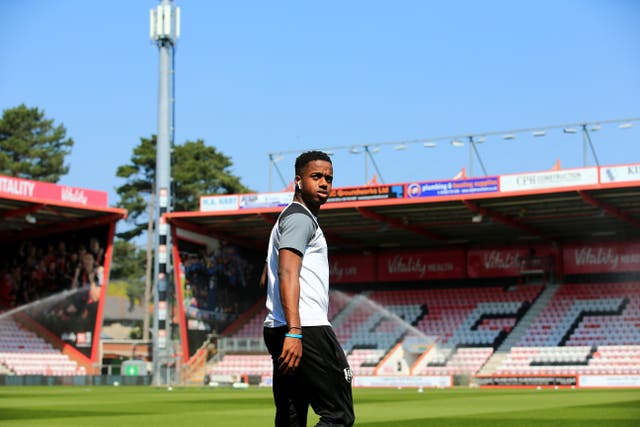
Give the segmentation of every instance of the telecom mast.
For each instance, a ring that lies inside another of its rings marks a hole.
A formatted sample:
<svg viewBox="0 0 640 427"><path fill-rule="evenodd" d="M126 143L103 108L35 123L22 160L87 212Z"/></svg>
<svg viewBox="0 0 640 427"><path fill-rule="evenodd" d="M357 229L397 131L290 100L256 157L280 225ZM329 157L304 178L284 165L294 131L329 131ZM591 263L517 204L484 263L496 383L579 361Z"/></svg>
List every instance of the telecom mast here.
<svg viewBox="0 0 640 427"><path fill-rule="evenodd" d="M158 47L160 56L159 65L158 122L156 160L156 174L155 191L157 203L154 212L154 234L155 246L154 269L154 289L153 293L154 305L153 330L153 376L155 385L171 382L171 362L176 360L171 340L171 324L170 295L172 279L171 270L171 243L167 225L162 220L163 214L171 211L171 154L173 143L173 108L174 104L173 89L173 70L175 46L180 34L180 9L174 6L172 0L161 0L159 5L150 11L150 37Z"/></svg>

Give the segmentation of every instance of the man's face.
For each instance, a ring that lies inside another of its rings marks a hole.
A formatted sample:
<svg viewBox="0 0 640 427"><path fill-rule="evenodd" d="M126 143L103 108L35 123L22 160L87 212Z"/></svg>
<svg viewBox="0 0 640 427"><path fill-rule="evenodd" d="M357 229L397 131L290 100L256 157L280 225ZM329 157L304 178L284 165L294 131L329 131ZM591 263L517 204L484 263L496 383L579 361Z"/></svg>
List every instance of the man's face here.
<svg viewBox="0 0 640 427"><path fill-rule="evenodd" d="M317 208L326 202L331 192L333 179L333 168L330 162L323 160L316 160L308 163L302 170L302 174L296 177L303 200L309 205Z"/></svg>

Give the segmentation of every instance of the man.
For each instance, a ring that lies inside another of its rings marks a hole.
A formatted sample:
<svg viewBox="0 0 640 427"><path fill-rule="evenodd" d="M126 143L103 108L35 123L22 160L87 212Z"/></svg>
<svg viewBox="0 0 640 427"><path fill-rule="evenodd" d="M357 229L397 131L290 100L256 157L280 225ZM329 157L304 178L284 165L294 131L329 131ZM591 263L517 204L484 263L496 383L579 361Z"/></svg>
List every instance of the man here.
<svg viewBox="0 0 640 427"><path fill-rule="evenodd" d="M328 320L328 302L329 272L327 243L317 221L318 210L327 200L330 194L333 180L333 169L331 160L327 154L315 150L300 155L295 161L295 191L292 203L283 210L273 228L270 236L266 268L267 272L267 305L268 312L264 325L264 339L273 360L273 392L276 409L275 426L306 426L309 404L320 418L318 426L353 426L354 420L351 386L352 375L343 351Z"/></svg>

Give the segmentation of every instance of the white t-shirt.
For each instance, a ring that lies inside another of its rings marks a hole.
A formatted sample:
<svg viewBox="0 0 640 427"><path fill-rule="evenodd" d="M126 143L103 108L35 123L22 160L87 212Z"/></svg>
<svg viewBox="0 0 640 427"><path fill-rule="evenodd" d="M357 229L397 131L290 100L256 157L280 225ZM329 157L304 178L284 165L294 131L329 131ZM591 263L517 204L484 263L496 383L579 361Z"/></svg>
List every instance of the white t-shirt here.
<svg viewBox="0 0 640 427"><path fill-rule="evenodd" d="M269 243L267 259L268 283L266 307L269 310L263 326L273 328L287 325L280 298L278 271L279 251L284 248L291 249L302 255L302 263L300 273L300 290L299 311L301 326L319 326L330 325L327 315L328 310L329 270L327 244L316 218L302 203L293 202L281 212L271 232Z"/></svg>

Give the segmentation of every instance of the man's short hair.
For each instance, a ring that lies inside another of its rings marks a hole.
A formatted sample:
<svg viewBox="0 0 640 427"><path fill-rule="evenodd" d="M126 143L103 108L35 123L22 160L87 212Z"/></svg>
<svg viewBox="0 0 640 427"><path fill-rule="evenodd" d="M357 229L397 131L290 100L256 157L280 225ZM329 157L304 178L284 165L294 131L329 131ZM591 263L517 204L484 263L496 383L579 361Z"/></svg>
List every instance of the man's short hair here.
<svg viewBox="0 0 640 427"><path fill-rule="evenodd" d="M295 165L295 175L301 175L304 167L310 162L318 160L326 161L332 163L331 159L328 154L324 152L315 150L302 153L296 158Z"/></svg>

